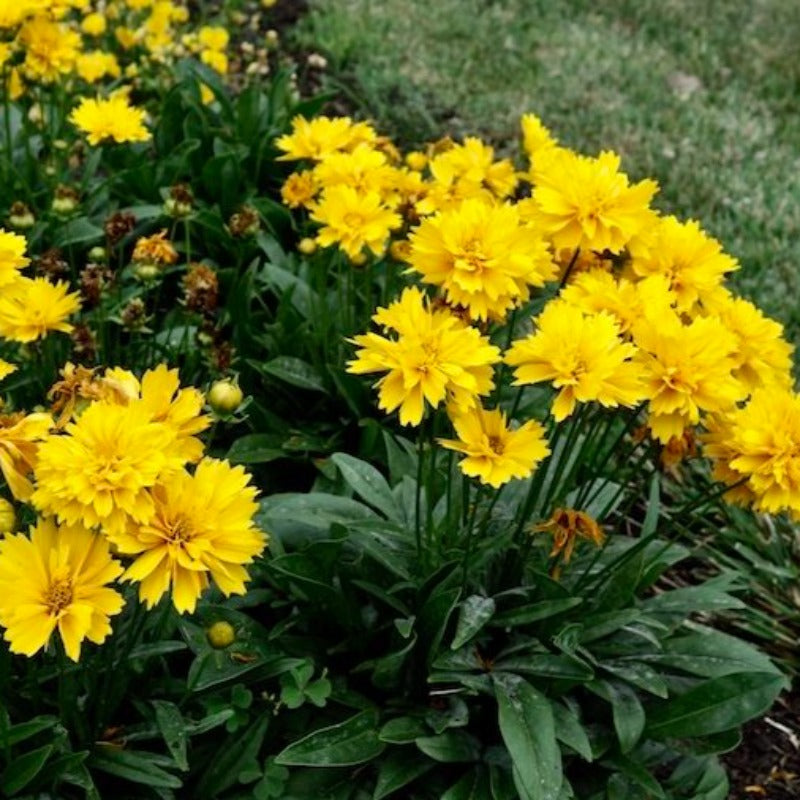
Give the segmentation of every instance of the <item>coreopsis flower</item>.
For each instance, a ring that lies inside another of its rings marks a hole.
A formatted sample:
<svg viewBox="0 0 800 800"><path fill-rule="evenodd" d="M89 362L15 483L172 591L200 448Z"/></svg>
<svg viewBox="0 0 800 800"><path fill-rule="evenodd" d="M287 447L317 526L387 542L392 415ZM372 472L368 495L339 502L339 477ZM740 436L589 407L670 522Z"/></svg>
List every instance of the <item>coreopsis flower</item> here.
<svg viewBox="0 0 800 800"><path fill-rule="evenodd" d="M151 411L140 403L123 405L102 401L93 403L73 422L66 425L64 434L50 435L39 447L35 471L37 487L32 496L33 504L45 513L55 515L62 523L83 525L90 528L102 526L105 532L111 533L124 529L129 520L140 523L149 522L156 510L149 491L163 474L180 469L184 461L171 445L176 437L167 425L152 421Z"/></svg>
<svg viewBox="0 0 800 800"><path fill-rule="evenodd" d="M645 309L668 309L673 305L675 298L663 276L655 276L634 282L623 277L619 277L605 269L596 267L587 271L578 273L560 292L560 298L588 314L604 311L612 315L616 320L623 334L629 333L634 323L645 313Z"/></svg>
<svg viewBox="0 0 800 800"><path fill-rule="evenodd" d="M577 404L595 401L606 407L633 406L643 398L643 391L632 359L636 353L635 345L621 340L619 326L614 317L603 311L589 315L562 300L550 301L535 321L536 330L531 335L515 342L506 354L505 361L514 368L515 386L548 381L559 391L551 407L554 418L559 422L572 414Z"/></svg>
<svg viewBox="0 0 800 800"><path fill-rule="evenodd" d="M30 529L30 535L8 535L0 541L0 625L6 628L4 636L12 652L31 656L46 646L56 629L69 659L79 661L83 639L100 645L111 632L110 617L119 613L124 605L122 595L107 586L122 574L122 566L111 557L107 541L101 536L79 526L57 526L53 519L43 519Z"/></svg>
<svg viewBox="0 0 800 800"><path fill-rule="evenodd" d="M193 387L181 388L177 369L170 370L165 364L161 364L145 372L140 383L133 374L125 370L115 369L106 370L103 382L116 390L119 397L126 398L118 402L136 402L144 408L153 422L162 423L169 429L172 441L171 451L184 461L195 462L202 457L203 445L195 436L210 426L212 420L201 412L205 401L203 393Z"/></svg>
<svg viewBox="0 0 800 800"><path fill-rule="evenodd" d="M109 140L119 143L132 142L141 142L149 140L151 135L145 125L145 111L130 105L127 92L117 91L107 99L84 98L78 106L70 113L69 120L80 130L86 134L89 144L95 146Z"/></svg>
<svg viewBox="0 0 800 800"><path fill-rule="evenodd" d="M704 301L704 309L710 314L720 319L726 329L732 333L736 340L736 347L733 356L735 364L734 375L750 391L762 386L778 384L787 387L792 384L792 345L785 340L783 326L765 315L753 304L742 298L735 297L724 290L713 299Z"/></svg>
<svg viewBox="0 0 800 800"><path fill-rule="evenodd" d="M328 189L333 186L348 185L360 193L375 192L383 197L390 189L396 175L397 170L390 165L385 154L367 144L361 144L350 151L333 153L327 156L313 168L313 180L316 185Z"/></svg>
<svg viewBox="0 0 800 800"><path fill-rule="evenodd" d="M17 515L13 504L5 498L0 498L0 538L15 532L17 525Z"/></svg>
<svg viewBox="0 0 800 800"><path fill-rule="evenodd" d="M147 237L142 237L137 240L131 259L136 263L154 265L160 267L175 264L178 259L178 254L174 247L167 239L168 231L166 229Z"/></svg>
<svg viewBox="0 0 800 800"><path fill-rule="evenodd" d="M372 319L378 324L397 333L396 339L373 333L357 336L351 341L360 347L354 360L348 362L348 371L355 374L388 373L375 384L379 389L379 407L389 414L398 408L402 425L417 425L422 419L426 402L433 407L448 399L463 411L473 405L477 396L488 394L493 387L492 366L500 360L500 350L489 343L488 339L448 311L431 309L422 292L416 288L406 288L397 302L378 310Z"/></svg>
<svg viewBox="0 0 800 800"><path fill-rule="evenodd" d="M52 21L44 15L37 15L26 21L19 31L18 40L25 52L25 59L23 63L23 70L26 76L33 80L50 83L72 70L81 48L81 39L79 34L65 25Z"/></svg>
<svg viewBox="0 0 800 800"><path fill-rule="evenodd" d="M201 47L216 51L222 51L227 48L230 40L230 36L228 31L225 27L204 25L198 30L198 42Z"/></svg>
<svg viewBox="0 0 800 800"><path fill-rule="evenodd" d="M523 140L523 148L529 160L533 161L548 151L558 146L558 141L535 114L527 113L521 117L520 122Z"/></svg>
<svg viewBox="0 0 800 800"><path fill-rule="evenodd" d="M66 282L51 283L45 278L36 278L32 279L20 277L17 281L4 289L0 296L0 336L19 342L31 342L55 331L68 333L72 331L72 325L67 322L68 318L80 308L79 292L68 292L69 286Z"/></svg>
<svg viewBox="0 0 800 800"><path fill-rule="evenodd" d="M0 415L0 470L13 496L18 500L27 501L33 492L33 484L28 477L35 467L39 443L46 437L53 423L49 415L44 413L34 413L26 415L22 413Z"/></svg>
<svg viewBox="0 0 800 800"><path fill-rule="evenodd" d="M0 229L0 287L5 287L14 282L20 277L19 270L30 264L30 259L25 256L27 244L26 240L23 236Z"/></svg>
<svg viewBox="0 0 800 800"><path fill-rule="evenodd" d="M746 387L732 374L735 369L736 338L714 317L697 318L685 325L674 310L663 311L646 315L633 328L634 339L638 347L636 362L648 402L649 425L655 438L665 444L672 438L681 435L685 427L698 424L703 412L717 413L725 411L746 395Z"/></svg>
<svg viewBox="0 0 800 800"><path fill-rule="evenodd" d="M359 257L366 246L376 255L380 255L383 251L391 231L401 226L402 222L400 215L384 206L377 192L360 193L345 184L326 189L312 210L311 218L323 226L317 234L316 240L320 246L327 247L336 244L351 258Z"/></svg>
<svg viewBox="0 0 800 800"><path fill-rule="evenodd" d="M225 596L244 593L248 575L245 565L251 563L266 547L266 536L254 526L253 517L258 507L255 501L256 491L243 467L208 458L199 463L194 475L182 470L167 477L151 491L155 512L150 521L144 524L131 524L125 529L108 535L120 553L136 557L122 578L139 583L139 598L151 609L171 588L173 605L180 613L193 612L199 597L212 580Z"/></svg>
<svg viewBox="0 0 800 800"><path fill-rule="evenodd" d="M276 146L285 153L277 160L297 160L301 159L320 160L335 152L349 150L361 142L375 141L376 135L374 130L364 123L355 123L348 117L331 118L322 116L309 120L297 115L292 121L292 132L276 139Z"/></svg>
<svg viewBox="0 0 800 800"><path fill-rule="evenodd" d="M106 17L102 14L97 12L93 12L86 15L81 22L81 29L83 33L92 36L100 36L106 31L107 27Z"/></svg>
<svg viewBox="0 0 800 800"><path fill-rule="evenodd" d="M644 245L640 248L632 248L631 270L638 276L662 275L667 278L671 291L675 294L678 310L690 312L697 303L712 299L722 291L722 283L726 274L739 268L737 261L723 252L720 243L705 234L696 221L681 222L672 215L660 219L654 227L647 231Z"/></svg>
<svg viewBox="0 0 800 800"><path fill-rule="evenodd" d="M557 249L566 248L574 251L576 248L620 253L631 239L654 221L655 215L649 204L658 187L653 180L644 180L632 185L625 174L619 171L620 157L612 152L603 152L596 158L582 156L561 148L552 148L536 161L532 169L534 185L532 199L536 221L550 238Z"/></svg>
<svg viewBox="0 0 800 800"><path fill-rule="evenodd" d="M553 537L553 547L550 553L551 558L561 556L565 565L570 562L578 539L585 539L598 547L602 546L605 540L605 536L597 522L590 515L585 512L569 508L560 508L555 510L551 518L545 522L534 527L533 532L549 532Z"/></svg>
<svg viewBox="0 0 800 800"><path fill-rule="evenodd" d="M28 17L39 12L46 11L47 9L48 0L18 0L15 2L6 2L0 3L0 29L7 29L16 28Z"/></svg>
<svg viewBox="0 0 800 800"><path fill-rule="evenodd" d="M736 493L731 499L736 502L750 501L758 510L771 513L789 510L796 516L800 513L800 396L789 388L772 387L757 389L744 407L735 409L719 419L713 421L708 434L704 436L704 451L713 461L715 478L735 487Z"/></svg>
<svg viewBox="0 0 800 800"><path fill-rule="evenodd" d="M76 60L75 69L79 76L88 83L94 83L105 77L119 78L121 74L119 63L113 54L100 51L91 51L79 55Z"/></svg>
<svg viewBox="0 0 800 800"><path fill-rule="evenodd" d="M427 283L440 286L451 304L466 308L472 318L481 320L502 318L510 308L529 299L529 286L540 286L555 277L556 271L548 247L536 230L521 223L516 207L510 204L490 205L481 200L472 199L423 220L420 226L411 234L408 261Z"/></svg>
<svg viewBox="0 0 800 800"><path fill-rule="evenodd" d="M488 410L477 405L471 409L455 415L452 420L458 439L438 439L439 443L446 448L465 454L458 466L465 475L478 478L482 483L498 488L513 478L526 478L550 452L544 434L544 429L536 420L529 420L515 430L509 427L504 413L500 409Z"/></svg>
<svg viewBox="0 0 800 800"><path fill-rule="evenodd" d="M310 207L319 187L317 186L312 169L293 173L286 180L281 188L281 196L284 203L291 208L298 208L302 206Z"/></svg>

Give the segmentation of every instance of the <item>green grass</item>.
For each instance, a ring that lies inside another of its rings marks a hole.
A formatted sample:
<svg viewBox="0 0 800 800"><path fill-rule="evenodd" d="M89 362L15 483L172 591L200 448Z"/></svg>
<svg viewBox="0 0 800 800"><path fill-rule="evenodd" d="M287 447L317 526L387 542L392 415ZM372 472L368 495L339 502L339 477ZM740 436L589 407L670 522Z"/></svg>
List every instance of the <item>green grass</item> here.
<svg viewBox="0 0 800 800"><path fill-rule="evenodd" d="M734 281L741 292L786 324L791 338L800 342L800 59L796 48L800 27L795 0L727 0L713 4L688 0L436 0L319 0L297 31L301 41L329 56L331 81L386 130L407 144L444 135L479 134L509 153L515 148L519 115L535 111L564 143L589 154L608 147L619 152L631 177L654 176L662 186L657 205L663 210L699 219L743 264Z"/></svg>

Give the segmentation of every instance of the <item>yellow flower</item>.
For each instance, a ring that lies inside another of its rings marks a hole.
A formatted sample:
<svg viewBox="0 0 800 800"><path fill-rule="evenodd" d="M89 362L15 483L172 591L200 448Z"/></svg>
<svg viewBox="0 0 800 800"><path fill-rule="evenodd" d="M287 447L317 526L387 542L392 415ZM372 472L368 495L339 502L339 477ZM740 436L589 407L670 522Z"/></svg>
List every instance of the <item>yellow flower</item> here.
<svg viewBox="0 0 800 800"><path fill-rule="evenodd" d="M331 153L313 168L313 177L315 185L325 189L342 185L350 186L361 194L375 192L384 197L395 181L397 172L388 162L386 155L367 144L360 144L351 151Z"/></svg>
<svg viewBox="0 0 800 800"><path fill-rule="evenodd" d="M720 319L723 324L736 338L736 347L733 357L735 364L734 375L750 392L760 386L778 384L788 388L792 382L792 346L783 338L784 332L781 324L767 317L754 305L745 299L736 297L723 290L713 301L705 301L704 306L708 313Z"/></svg>
<svg viewBox="0 0 800 800"><path fill-rule="evenodd" d="M442 287L449 303L467 308L471 317L481 320L502 318L510 308L529 299L529 286L543 286L546 281L555 277L555 268L546 244L534 229L521 224L517 210L512 204L490 205L481 200L472 199L428 218L411 234L408 261L421 275L424 281Z"/></svg>
<svg viewBox="0 0 800 800"><path fill-rule="evenodd" d="M455 415L452 421L458 440L438 439L439 443L446 448L464 453L466 457L459 462L459 467L465 475L478 478L482 483L498 488L513 478L527 478L537 465L550 453L542 427L536 420L530 420L516 429L509 428L504 413L499 409L487 410L477 405L471 409Z"/></svg>
<svg viewBox="0 0 800 800"><path fill-rule="evenodd" d="M309 120L297 115L292 121L292 132L276 139L276 146L285 153L277 160L294 160L301 159L320 160L335 152L349 150L362 141L374 141L376 137L374 130L364 123L354 124L351 119L346 117L330 118L322 116Z"/></svg>
<svg viewBox="0 0 800 800"><path fill-rule="evenodd" d="M355 359L348 363L348 371L357 374L380 372L388 373L375 384L379 387L379 407L389 413L399 408L401 425L416 425L421 421L426 402L433 407L448 399L464 410L474 405L476 396L488 394L493 387L492 365L499 361L499 350L475 329L465 324L447 310L432 310L420 289L406 288L400 299L387 308L379 309L373 318L376 323L397 333L397 338L387 338L374 333L357 336L352 341L360 347Z"/></svg>
<svg viewBox="0 0 800 800"><path fill-rule="evenodd" d="M43 337L53 331L69 333L73 327L65 320L80 308L79 292L69 293L67 282L50 283L46 278L20 278L6 289L0 296L0 336L19 342L30 342Z"/></svg>
<svg viewBox="0 0 800 800"><path fill-rule="evenodd" d="M93 36L100 36L106 31L107 25L105 17L102 13L93 12L84 17L81 23L81 30L88 35Z"/></svg>
<svg viewBox="0 0 800 800"><path fill-rule="evenodd" d="M515 367L515 386L548 381L559 391L552 407L553 416L559 422L573 413L577 402L595 401L606 407L633 406L642 399L643 393L632 358L636 352L635 345L621 341L619 325L609 313L586 314L562 300L550 301L535 321L536 329L533 334L514 343L505 356L506 363Z"/></svg>
<svg viewBox="0 0 800 800"><path fill-rule="evenodd" d="M122 566L110 556L108 544L103 538L80 526L57 527L52 518L38 521L30 531L30 538L22 534L6 536L0 543L0 624L6 628L4 636L12 652L31 656L46 646L57 628L67 656L77 662L80 656L83 639L99 644L112 632L109 617L120 613L124 604L120 594L107 586L122 573Z"/></svg>
<svg viewBox="0 0 800 800"><path fill-rule="evenodd" d="M115 29L114 34L117 41L124 50L129 50L136 46L139 40L139 36L136 31L124 26L120 26Z"/></svg>
<svg viewBox="0 0 800 800"><path fill-rule="evenodd" d="M22 26L17 38L25 51L25 60L22 65L26 75L35 80L50 83L72 70L81 47L80 35L66 26L52 21L42 15L29 20Z"/></svg>
<svg viewBox="0 0 800 800"><path fill-rule="evenodd" d="M12 533L16 530L17 520L17 516L13 504L6 499L0 497L0 538Z"/></svg>
<svg viewBox="0 0 800 800"><path fill-rule="evenodd" d="M651 315L646 314L633 328L634 339L638 347L637 364L649 403L649 424L654 437L665 445L671 438L682 435L685 426L699 423L702 412L716 413L727 410L747 393L744 387L732 374L736 366L733 356L736 351L736 339L717 318L697 318L686 326L675 311L668 311Z"/></svg>
<svg viewBox="0 0 800 800"><path fill-rule="evenodd" d="M4 2L0 3L0 29L7 29L14 28L21 24L26 18L38 12L47 10L47 6L48 0L16 0L16 2Z"/></svg>
<svg viewBox="0 0 800 800"><path fill-rule="evenodd" d="M46 437L53 423L49 415L44 413L35 413L27 415L20 413L8 415L0 415L0 469L13 496L18 500L27 501L33 492L33 485L28 477L36 464L38 443Z"/></svg>
<svg viewBox="0 0 800 800"><path fill-rule="evenodd" d="M139 598L151 609L171 587L173 604L180 613L194 612L199 596L212 580L225 595L244 593L248 574L244 565L252 562L266 547L266 536L254 526L253 517L258 507L255 501L256 492L243 468L213 459L203 459L192 476L186 470L172 474L152 490L155 513L149 522L141 525L131 524L126 530L114 532L109 537L122 554L137 556L122 578L139 582Z"/></svg>
<svg viewBox="0 0 800 800"><path fill-rule="evenodd" d="M114 395L110 401L125 405L136 401L147 412L151 421L164 424L169 430L171 435L170 452L184 461L195 462L202 458L203 444L194 436L209 427L211 419L201 413L205 400L202 392L192 387L181 389L177 368L170 370L165 364L161 364L145 372L140 383L133 373L117 368L106 370L102 383L111 389Z"/></svg>
<svg viewBox="0 0 800 800"><path fill-rule="evenodd" d="M612 152L603 152L596 158L585 157L561 148L553 148L538 159L533 168L534 187L532 196L536 211L536 220L551 238L556 248L583 249L620 253L631 239L655 219L655 214L648 206L657 189L657 184L649 179L630 186L627 176L619 170L620 158Z"/></svg>
<svg viewBox="0 0 800 800"><path fill-rule="evenodd" d="M65 429L66 435L51 435L39 447L35 473L37 487L31 500L43 512L56 515L60 521L70 524L81 523L87 527L102 526L108 534L125 528L129 518L140 523L148 522L156 511L149 491L163 474L180 468L184 461L173 449L174 433L164 424L153 422L150 411L139 402L124 406L102 401L91 404L76 421L68 424Z"/></svg>
<svg viewBox="0 0 800 800"><path fill-rule="evenodd" d="M634 247L631 267L637 276L662 275L666 277L670 288L676 296L678 311L691 311L696 304L719 294L725 274L739 268L736 260L723 252L720 243L704 233L697 222L691 220L685 223L680 222L673 216L661 218L653 229L647 232L645 252L640 254Z"/></svg>
<svg viewBox="0 0 800 800"><path fill-rule="evenodd" d="M731 463L739 454L734 445L732 434L733 426L736 420L738 408L734 408L726 413L709 415L704 422L706 430L700 437L703 447L703 454L712 461L712 477L716 480L727 484L731 487L724 495L724 499L729 503L746 507L751 505L755 499L754 491L744 482L747 476L731 468Z"/></svg>
<svg viewBox="0 0 800 800"><path fill-rule="evenodd" d="M301 206L310 207L318 188L314 179L314 172L309 170L291 174L284 183L281 189L281 195L284 203L291 208L297 208Z"/></svg>
<svg viewBox="0 0 800 800"><path fill-rule="evenodd" d="M588 314L604 311L613 315L624 334L628 333L636 321L648 310L652 313L654 309L667 310L673 305L675 298L663 276L655 276L634 282L623 277L618 277L605 269L596 267L587 271L578 273L560 292L560 298Z"/></svg>
<svg viewBox="0 0 800 800"><path fill-rule="evenodd" d="M713 428L709 444L705 449L707 454L715 459L715 475L729 483L744 481L756 508L764 512L775 513L785 510L800 514L800 397L789 388L756 389L746 407L732 411L720 427Z"/></svg>
<svg viewBox="0 0 800 800"><path fill-rule="evenodd" d="M78 56L76 63L76 71L82 79L89 83L94 83L104 77L118 78L121 74L120 66L116 58L113 54L100 51L91 51Z"/></svg>
<svg viewBox="0 0 800 800"><path fill-rule="evenodd" d="M200 60L205 64L220 74L225 75L228 70L228 59L225 53L215 50L205 50L200 55Z"/></svg>
<svg viewBox="0 0 800 800"><path fill-rule="evenodd" d="M86 98L70 113L69 120L87 136L88 143L94 146L110 139L118 143L148 141L151 135L144 124L145 111L131 106L126 92L118 91L105 100Z"/></svg>
<svg viewBox="0 0 800 800"><path fill-rule="evenodd" d="M527 113L521 117L521 126L523 138L523 148L526 154L532 162L544 153L558 146L558 142L535 114Z"/></svg>
<svg viewBox="0 0 800 800"><path fill-rule="evenodd" d="M226 28L219 26L202 26L198 33L198 40L202 47L217 51L225 50L229 44L230 36Z"/></svg>
<svg viewBox="0 0 800 800"><path fill-rule="evenodd" d="M351 258L359 256L365 246L376 255L381 255L391 231L401 226L402 220L398 214L383 205L379 194L372 192L361 194L349 186L340 185L326 189L312 211L311 219L324 225L317 234L316 240L320 246L326 247L336 244Z"/></svg>
<svg viewBox="0 0 800 800"><path fill-rule="evenodd" d="M19 277L19 270L28 265L31 260L24 255L27 245L26 239L22 236L5 231L0 229L0 287L4 287L16 281Z"/></svg>

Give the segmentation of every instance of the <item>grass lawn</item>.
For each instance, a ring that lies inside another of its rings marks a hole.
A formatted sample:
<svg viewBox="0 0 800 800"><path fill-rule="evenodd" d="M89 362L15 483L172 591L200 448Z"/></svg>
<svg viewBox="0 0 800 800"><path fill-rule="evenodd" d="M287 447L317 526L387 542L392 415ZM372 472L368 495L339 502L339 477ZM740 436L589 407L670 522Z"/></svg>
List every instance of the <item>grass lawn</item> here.
<svg viewBox="0 0 800 800"><path fill-rule="evenodd" d="M549 0L318 0L297 32L306 45L319 49L329 58L331 78L388 131L408 143L447 134L475 133L489 138L504 150L514 147L520 113L534 110L565 144L590 153L606 147L620 152L631 177L655 176L661 186L659 208L697 219L743 263L736 280L739 290L787 325L794 340L800 342L800 57L800 19L795 0Z"/></svg>

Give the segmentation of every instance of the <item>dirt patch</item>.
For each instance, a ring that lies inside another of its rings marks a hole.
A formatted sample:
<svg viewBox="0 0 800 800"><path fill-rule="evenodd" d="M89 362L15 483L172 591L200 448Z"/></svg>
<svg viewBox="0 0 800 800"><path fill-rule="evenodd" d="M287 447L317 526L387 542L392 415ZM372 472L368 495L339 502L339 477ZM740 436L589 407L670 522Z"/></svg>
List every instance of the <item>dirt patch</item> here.
<svg viewBox="0 0 800 800"><path fill-rule="evenodd" d="M782 696L766 716L745 726L742 745L724 758L731 782L730 800L797 800L800 796L800 693L792 693Z"/></svg>

